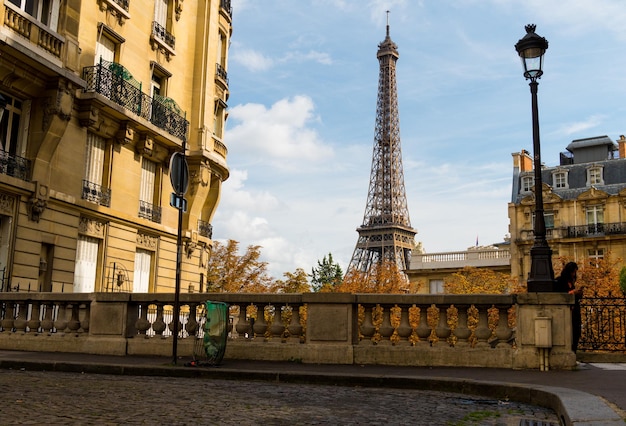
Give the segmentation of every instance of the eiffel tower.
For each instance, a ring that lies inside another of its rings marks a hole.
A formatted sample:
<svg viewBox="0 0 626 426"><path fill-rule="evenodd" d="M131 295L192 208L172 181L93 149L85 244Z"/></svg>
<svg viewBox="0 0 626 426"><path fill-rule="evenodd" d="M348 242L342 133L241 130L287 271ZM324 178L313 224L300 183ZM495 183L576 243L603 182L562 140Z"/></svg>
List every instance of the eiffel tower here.
<svg viewBox="0 0 626 426"><path fill-rule="evenodd" d="M368 273L373 266L385 260L395 261L399 270L403 271L408 268L412 250L415 245L416 230L411 227L407 203L403 172L397 97L396 72L396 63L399 57L397 45L390 39L388 13L387 14L386 39L378 45L377 57L380 65L373 155L367 202L362 225L357 230L359 237L348 269Z"/></svg>

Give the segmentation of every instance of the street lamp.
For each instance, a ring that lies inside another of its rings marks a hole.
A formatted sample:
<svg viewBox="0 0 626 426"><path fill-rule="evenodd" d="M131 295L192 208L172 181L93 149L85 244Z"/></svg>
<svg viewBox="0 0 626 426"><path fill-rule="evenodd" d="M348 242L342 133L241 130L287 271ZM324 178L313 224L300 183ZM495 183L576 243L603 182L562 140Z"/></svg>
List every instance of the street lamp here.
<svg viewBox="0 0 626 426"><path fill-rule="evenodd" d="M538 79L542 76L543 57L548 47L548 41L535 33L535 24L525 26L526 35L514 46L521 59L524 69L524 77L529 81L532 98L532 119L533 131L535 206L534 237L534 244L530 251L531 261L531 267L527 285L528 292L550 292L555 290L554 272L552 265L552 252L546 240L546 231L544 213L542 187L542 175L537 98Z"/></svg>

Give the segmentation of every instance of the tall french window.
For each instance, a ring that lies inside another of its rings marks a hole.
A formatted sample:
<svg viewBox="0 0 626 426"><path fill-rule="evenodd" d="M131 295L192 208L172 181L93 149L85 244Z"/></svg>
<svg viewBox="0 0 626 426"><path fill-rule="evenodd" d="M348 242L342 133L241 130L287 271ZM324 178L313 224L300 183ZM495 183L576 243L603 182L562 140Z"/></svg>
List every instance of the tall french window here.
<svg viewBox="0 0 626 426"><path fill-rule="evenodd" d="M149 292L150 273L151 265L152 253L149 251L141 249L137 249L135 255L133 289L133 293L145 293Z"/></svg>
<svg viewBox="0 0 626 426"><path fill-rule="evenodd" d="M99 240L95 238L80 235L77 242L74 278L74 293L90 293L95 291L95 285L96 279L99 244Z"/></svg>

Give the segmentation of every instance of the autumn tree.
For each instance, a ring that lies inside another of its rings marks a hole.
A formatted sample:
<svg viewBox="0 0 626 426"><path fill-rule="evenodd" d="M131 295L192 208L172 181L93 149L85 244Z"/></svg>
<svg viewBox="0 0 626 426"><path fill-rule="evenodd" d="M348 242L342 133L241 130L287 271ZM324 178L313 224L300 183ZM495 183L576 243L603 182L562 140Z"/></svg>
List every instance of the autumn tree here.
<svg viewBox="0 0 626 426"><path fill-rule="evenodd" d="M207 267L207 292L269 292L273 279L267 274L267 263L260 260L260 246L250 245L243 255L239 255L239 242L230 239L226 244L215 242Z"/></svg>
<svg viewBox="0 0 626 426"><path fill-rule="evenodd" d="M321 262L318 260L318 266L312 269L310 276L311 278L311 285L314 292L333 292L337 287L341 285L343 278L343 271L339 264L334 262L331 252L328 256L324 256Z"/></svg>
<svg viewBox="0 0 626 426"><path fill-rule="evenodd" d="M624 261L620 258L613 258L609 252L604 258L587 258L575 260L578 266L577 279L576 286L585 288L584 296L597 296L601 297L610 295L617 296L621 294L620 281L620 271ZM566 263L574 260L570 257L557 257L554 262L554 266L555 274L558 276Z"/></svg>
<svg viewBox="0 0 626 426"><path fill-rule="evenodd" d="M308 276L302 268L297 268L295 272L285 272L283 275L286 280L277 280L272 286L272 292L283 293L306 293L312 291L308 281Z"/></svg>
<svg viewBox="0 0 626 426"><path fill-rule="evenodd" d="M363 271L350 270L345 276L342 283L336 289L337 292L363 293L381 293L385 294L396 293L407 293L409 286L409 281L407 277L398 267L395 261L386 259L381 262L374 264L369 271L361 272Z"/></svg>
<svg viewBox="0 0 626 426"><path fill-rule="evenodd" d="M445 278L444 279L444 289L446 293L455 294L501 294L508 293L511 287L511 279L510 275L493 271L492 269L483 268L467 267Z"/></svg>

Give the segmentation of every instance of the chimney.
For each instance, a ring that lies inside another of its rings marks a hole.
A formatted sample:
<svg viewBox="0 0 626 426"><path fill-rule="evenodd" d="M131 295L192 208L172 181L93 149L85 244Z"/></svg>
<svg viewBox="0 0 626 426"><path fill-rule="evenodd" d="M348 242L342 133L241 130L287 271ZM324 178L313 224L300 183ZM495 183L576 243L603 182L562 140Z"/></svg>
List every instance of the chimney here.
<svg viewBox="0 0 626 426"><path fill-rule="evenodd" d="M619 158L623 159L626 158L626 138L624 135L620 135L620 139L616 142L618 142L619 154Z"/></svg>
<svg viewBox="0 0 626 426"><path fill-rule="evenodd" d="M520 172L533 171L533 162L531 157L528 151L522 149L520 153L513 153L514 167L518 167Z"/></svg>

